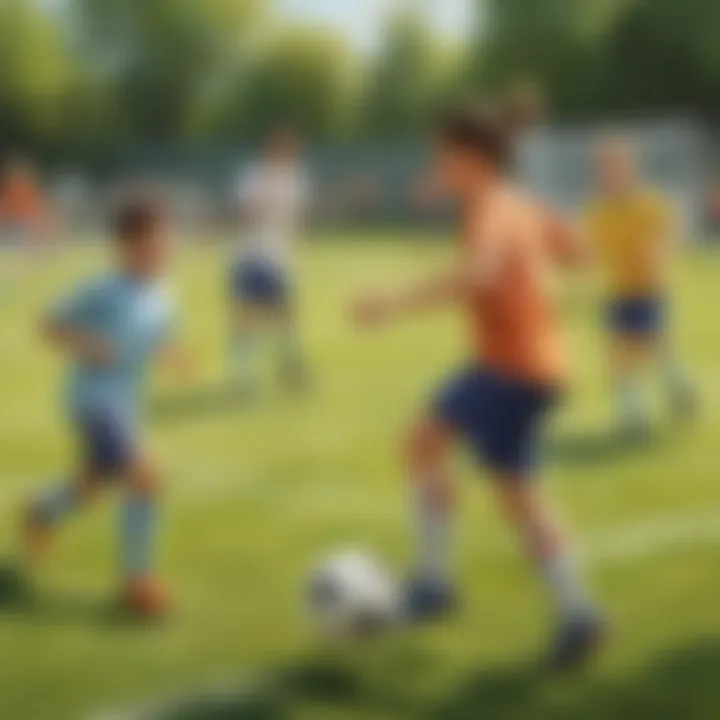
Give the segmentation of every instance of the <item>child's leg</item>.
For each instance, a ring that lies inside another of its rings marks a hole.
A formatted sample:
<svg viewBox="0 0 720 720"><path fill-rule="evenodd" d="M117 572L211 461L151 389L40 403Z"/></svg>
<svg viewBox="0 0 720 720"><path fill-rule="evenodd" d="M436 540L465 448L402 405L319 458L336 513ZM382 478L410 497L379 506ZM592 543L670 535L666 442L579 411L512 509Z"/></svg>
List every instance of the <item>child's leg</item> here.
<svg viewBox="0 0 720 720"><path fill-rule="evenodd" d="M148 460L138 458L133 464L128 474L128 488L121 512L120 525L120 542L121 570L124 598L130 610L142 615L153 616L163 612L166 608L166 598L161 586L157 584L155 577L156 567L156 544L158 503L161 486L161 480L158 471Z"/></svg>
<svg viewBox="0 0 720 720"><path fill-rule="evenodd" d="M257 372L257 358L262 331L262 319L258 313L238 303L233 309L230 330L229 355L231 371L235 380L248 384L255 384Z"/></svg>
<svg viewBox="0 0 720 720"><path fill-rule="evenodd" d="M406 451L406 459L415 520L416 544L415 573L417 577L447 585L450 575L450 561L454 503L452 479L447 467L448 434L444 426L437 421L427 418L418 422L409 435Z"/></svg>
<svg viewBox="0 0 720 720"><path fill-rule="evenodd" d="M120 530L121 572L124 579L128 581L153 576L155 568L155 547L158 497L160 490L160 476L156 469L146 459L137 459L129 471L127 491L121 513Z"/></svg>
<svg viewBox="0 0 720 720"><path fill-rule="evenodd" d="M278 348L281 378L289 384L295 385L303 382L306 377L306 365L303 354L294 311L290 308L282 308L279 312L279 316L277 324L278 340Z"/></svg>
<svg viewBox="0 0 720 720"><path fill-rule="evenodd" d="M26 550L31 555L40 554L45 548L52 532L57 525L88 502L96 493L99 487L96 475L91 472L85 472L78 475L77 479L69 479L50 486L36 495L28 504L24 520L25 524L25 538Z"/></svg>
<svg viewBox="0 0 720 720"><path fill-rule="evenodd" d="M29 512L35 521L45 526L52 526L57 524L78 508L85 494L85 483L77 480L66 480L50 486L39 493L29 504Z"/></svg>
<svg viewBox="0 0 720 720"><path fill-rule="evenodd" d="M561 619L567 621L593 614L593 608L583 579L557 521L553 517L543 497L534 485L519 478L501 478L496 484L496 493L503 511L519 535L526 551L546 584L555 607Z"/></svg>
<svg viewBox="0 0 720 720"><path fill-rule="evenodd" d="M678 357L676 350L668 336L662 336L657 343L657 354L662 381L671 406L674 411L683 414L690 413L695 409L696 399L692 382L685 367Z"/></svg>
<svg viewBox="0 0 720 720"><path fill-rule="evenodd" d="M644 372L650 352L647 343L623 336L616 336L612 338L611 355L611 364L620 424L623 428L630 430L644 429L648 421L646 402L643 385Z"/></svg>

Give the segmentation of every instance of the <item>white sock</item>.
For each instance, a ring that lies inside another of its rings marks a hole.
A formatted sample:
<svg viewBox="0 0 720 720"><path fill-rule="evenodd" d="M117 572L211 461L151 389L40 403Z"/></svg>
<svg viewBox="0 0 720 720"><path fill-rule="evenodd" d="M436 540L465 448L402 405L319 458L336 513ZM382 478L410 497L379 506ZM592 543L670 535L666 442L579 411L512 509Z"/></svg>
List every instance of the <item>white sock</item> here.
<svg viewBox="0 0 720 720"><path fill-rule="evenodd" d="M447 506L438 493L430 491L426 484L416 484L414 492L416 536L416 560L415 571L422 577L444 583L448 582L450 570L451 538L452 534L452 518Z"/></svg>
<svg viewBox="0 0 720 720"><path fill-rule="evenodd" d="M637 374L626 373L618 376L617 381L617 393L618 407L622 424L635 425L644 423L646 419L646 410L644 401L642 384Z"/></svg>
<svg viewBox="0 0 720 720"><path fill-rule="evenodd" d="M256 374L257 354L259 342L259 333L253 331L243 330L234 330L230 342L230 362L235 379L245 381L251 381L255 380Z"/></svg>
<svg viewBox="0 0 720 720"><path fill-rule="evenodd" d="M585 615L592 607L585 587L578 570L571 556L561 552L539 560L540 569L546 582L556 609L560 616L567 619Z"/></svg>
<svg viewBox="0 0 720 720"><path fill-rule="evenodd" d="M300 342L296 329L293 327L282 327L279 332L278 341L278 348L281 366L284 373L293 376L297 376L301 375L304 369L304 365Z"/></svg>
<svg viewBox="0 0 720 720"><path fill-rule="evenodd" d="M684 367L672 351L668 350L663 355L661 359L661 370L664 382L668 393L674 396L690 391L691 385L688 375Z"/></svg>

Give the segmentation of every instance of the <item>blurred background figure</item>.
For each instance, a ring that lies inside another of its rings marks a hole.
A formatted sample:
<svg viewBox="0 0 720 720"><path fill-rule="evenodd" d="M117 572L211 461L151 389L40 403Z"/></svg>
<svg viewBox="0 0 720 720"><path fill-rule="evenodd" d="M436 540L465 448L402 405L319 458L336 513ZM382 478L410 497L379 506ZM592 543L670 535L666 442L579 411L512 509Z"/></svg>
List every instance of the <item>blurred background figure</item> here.
<svg viewBox="0 0 720 720"><path fill-rule="evenodd" d="M239 246L232 261L232 289L230 363L233 380L243 390L253 390L257 380L258 351L264 339L274 343L278 363L280 380L287 388L298 389L307 381L307 370L301 349L295 298L295 265L310 199L310 181L300 162L300 137L290 128L279 128L270 132L261 147L259 156L239 173L235 194L241 222Z"/></svg>
<svg viewBox="0 0 720 720"><path fill-rule="evenodd" d="M0 216L2 220L3 238L10 244L20 246L35 245L40 239L40 234L46 219L47 208L44 193L31 162L20 158L13 158L5 164L0 172Z"/></svg>
<svg viewBox="0 0 720 720"><path fill-rule="evenodd" d="M0 248L13 256L13 260L0 269L0 295L4 294L19 282L19 277L25 273L30 260L46 248L51 228L50 203L33 166L29 161L15 156L7 161L0 169Z"/></svg>
<svg viewBox="0 0 720 720"><path fill-rule="evenodd" d="M80 168L67 167L60 172L55 180L52 192L53 201L64 236L69 241L86 236L92 229L91 223L92 211L91 207L92 197L90 183L85 173Z"/></svg>
<svg viewBox="0 0 720 720"><path fill-rule="evenodd" d="M643 179L637 151L628 138L613 136L598 141L595 160L598 190L587 212L587 224L597 255L604 281L604 318L610 342L609 365L613 373L620 429L631 436L647 435L650 421L642 383L648 370L654 366L660 371L671 409L674 414L684 417L695 408L695 396L685 369L680 362L671 338L668 324L671 299L671 264L675 261L680 225L670 199Z"/></svg>

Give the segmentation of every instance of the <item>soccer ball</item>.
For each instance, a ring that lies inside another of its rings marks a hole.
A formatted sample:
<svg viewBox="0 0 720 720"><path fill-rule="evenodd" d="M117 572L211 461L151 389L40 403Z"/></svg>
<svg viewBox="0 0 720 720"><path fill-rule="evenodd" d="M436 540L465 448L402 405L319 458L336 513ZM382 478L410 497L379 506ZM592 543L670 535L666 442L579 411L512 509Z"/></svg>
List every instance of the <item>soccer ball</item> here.
<svg viewBox="0 0 720 720"><path fill-rule="evenodd" d="M399 617L399 592L397 584L385 567L367 553L353 551L334 555L317 566L310 576L308 594L309 610L314 625L321 634L334 639L351 639L376 635L390 627Z"/></svg>

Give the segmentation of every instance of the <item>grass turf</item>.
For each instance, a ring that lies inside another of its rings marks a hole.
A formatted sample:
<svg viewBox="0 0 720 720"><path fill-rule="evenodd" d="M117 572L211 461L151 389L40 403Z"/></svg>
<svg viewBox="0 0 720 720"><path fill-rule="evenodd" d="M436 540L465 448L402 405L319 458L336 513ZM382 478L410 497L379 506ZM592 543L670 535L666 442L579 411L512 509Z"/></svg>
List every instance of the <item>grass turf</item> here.
<svg viewBox="0 0 720 720"><path fill-rule="evenodd" d="M107 611L115 585L115 507L111 499L67 524L48 563L36 573L34 603L0 610L0 716L7 719L101 717L103 712L170 698L150 716L183 717L397 718L715 718L720 706L720 490L717 448L720 431L720 345L717 341L720 259L700 250L684 258L678 271L674 326L677 342L702 388L703 410L696 422L674 425L658 405L657 433L647 446L628 453L607 440L612 416L596 302L580 281L566 291L563 306L576 367L573 391L556 422L548 446L548 486L575 531L595 587L613 619L613 639L596 667L580 679L549 680L537 676L525 663L542 647L548 620L544 597L494 509L488 489L466 462L459 465L462 497L457 562L464 603L462 615L443 626L345 650L318 648L304 622L302 597L306 568L328 549L361 544L402 569L410 551L397 447L404 426L460 355L462 334L450 315L440 315L371 336L357 336L347 324L345 306L354 289L437 267L448 251L442 244L404 242L399 238L344 237L309 249L300 268L303 334L315 378L310 394L288 398L268 378L253 402L229 402L223 384L225 324L223 255L212 248L185 250L177 260L177 281L187 340L200 360L201 376L180 386L162 378L154 384L151 437L167 470L168 488L162 545L163 568L175 595L176 612L167 623L153 628L130 626ZM37 318L50 299L102 262L99 250L73 250L10 284L0 303L0 546L12 554L17 505L25 495L71 468L73 442L57 402L60 366L36 338Z"/></svg>

